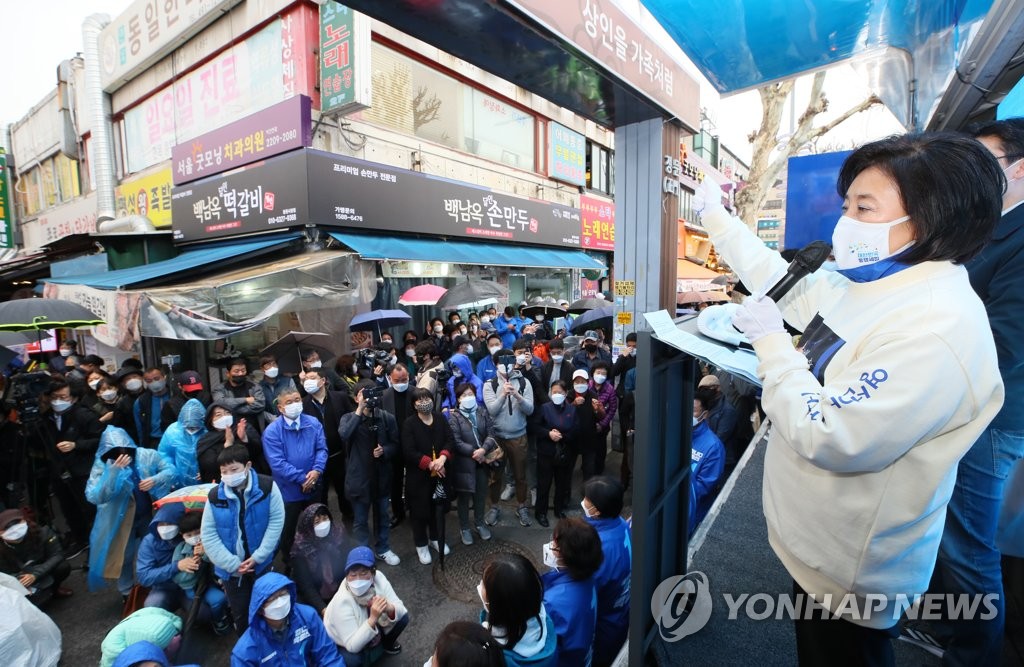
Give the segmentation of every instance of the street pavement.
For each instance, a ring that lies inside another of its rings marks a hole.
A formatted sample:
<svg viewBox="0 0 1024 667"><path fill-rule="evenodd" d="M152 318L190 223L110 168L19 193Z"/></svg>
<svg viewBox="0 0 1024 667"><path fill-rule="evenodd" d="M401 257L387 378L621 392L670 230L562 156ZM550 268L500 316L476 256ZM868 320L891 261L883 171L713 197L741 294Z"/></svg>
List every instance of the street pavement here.
<svg viewBox="0 0 1024 667"><path fill-rule="evenodd" d="M376 664L385 667L419 667L431 656L435 639L443 627L453 620L478 620L481 607L476 590L486 557L497 550L516 551L530 557L542 572L547 570L541 564L542 545L550 540L555 520L549 512L550 528L542 528L535 523L527 528L520 526L514 514L515 502L501 502L501 521L492 529L493 540L483 543L474 532L475 544L468 547L461 543L457 514L454 509L446 515L446 533L451 549L443 571L433 550L434 563L424 566L418 562L408 519L390 533L392 547L402 560L399 566L391 567L379 561L377 566L388 578L410 612L410 623L400 639L403 650L398 656L386 656ZM104 591L92 593L87 591L85 569L76 569L65 584L76 592L72 598L52 600L45 608L64 634L62 666L81 667L99 664L101 643L107 632L119 622L122 606L120 596L113 586ZM228 665L235 638L233 634L223 637L216 637L210 629L198 623L190 636L192 660L206 667ZM609 452L605 473L618 477L620 454ZM581 473L576 470L570 507L579 507ZM87 553L72 560L72 566L83 567L87 561ZM331 507L336 512L337 504L332 494ZM279 559L275 568L281 572L282 566Z"/></svg>

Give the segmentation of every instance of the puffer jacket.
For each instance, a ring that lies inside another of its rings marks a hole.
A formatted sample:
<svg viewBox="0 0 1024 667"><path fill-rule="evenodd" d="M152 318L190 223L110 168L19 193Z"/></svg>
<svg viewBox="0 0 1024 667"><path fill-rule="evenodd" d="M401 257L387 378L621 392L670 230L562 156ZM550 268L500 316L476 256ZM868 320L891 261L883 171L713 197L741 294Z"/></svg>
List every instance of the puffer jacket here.
<svg viewBox="0 0 1024 667"><path fill-rule="evenodd" d="M170 461L175 470L173 489L199 483L199 470L196 450L200 439L207 431L205 423L206 409L198 399L189 399L181 408L176 422L167 427L159 443L158 451Z"/></svg>
<svg viewBox="0 0 1024 667"><path fill-rule="evenodd" d="M441 407L451 409L458 407L458 399L455 395L455 388L465 382L472 384L476 391L477 404L483 407L483 381L475 375L472 363L468 356L459 353L452 355L449 361L453 368L453 374L447 383L447 396ZM461 377L455 377L454 369L458 369Z"/></svg>
<svg viewBox="0 0 1024 667"><path fill-rule="evenodd" d="M158 523L170 523L177 524L185 512L183 503L168 503L158 509L149 525L149 532L143 539L138 548L136 566L136 577L139 584L151 589L172 590L178 586L173 579L178 572L177 563L173 558L175 549L183 540L179 534L170 540L162 539L157 531Z"/></svg>

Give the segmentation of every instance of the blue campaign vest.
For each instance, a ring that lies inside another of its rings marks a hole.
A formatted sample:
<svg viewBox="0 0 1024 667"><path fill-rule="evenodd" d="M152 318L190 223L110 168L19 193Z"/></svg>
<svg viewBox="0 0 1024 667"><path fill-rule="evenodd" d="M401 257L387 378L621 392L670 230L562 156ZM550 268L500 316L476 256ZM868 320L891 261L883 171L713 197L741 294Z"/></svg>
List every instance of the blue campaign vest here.
<svg viewBox="0 0 1024 667"><path fill-rule="evenodd" d="M273 484L272 478L251 472L250 483L255 476L257 484L248 486L244 521L245 529L245 539L243 543L247 559L261 543L269 523L270 505L269 501ZM237 497L231 499L223 494L223 484L219 484L208 493L208 501L213 513L218 534L226 548L233 553L238 540L238 517L240 506ZM269 557L264 563L258 564L255 573L257 577L271 566L273 559ZM225 580L233 575L215 566L216 575Z"/></svg>

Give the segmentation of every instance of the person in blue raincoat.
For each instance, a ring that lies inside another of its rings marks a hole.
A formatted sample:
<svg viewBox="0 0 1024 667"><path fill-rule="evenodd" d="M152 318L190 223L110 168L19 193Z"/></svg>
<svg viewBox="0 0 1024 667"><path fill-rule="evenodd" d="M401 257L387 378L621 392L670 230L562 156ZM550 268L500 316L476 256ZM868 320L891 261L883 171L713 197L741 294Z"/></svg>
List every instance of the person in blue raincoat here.
<svg viewBox="0 0 1024 667"><path fill-rule="evenodd" d="M297 602L296 586L292 580L282 574L271 572L260 577L254 584L249 610L249 625L232 650L231 667L344 667L345 663L327 632L317 612L311 607Z"/></svg>
<svg viewBox="0 0 1024 667"><path fill-rule="evenodd" d="M593 660L596 667L604 667L612 664L627 638L630 602L630 585L632 554L630 526L620 515L624 505L624 486L617 480L608 476L597 476L588 480L584 486L584 498L581 504L587 521L596 529L601 540L603 560L594 577L598 606Z"/></svg>
<svg viewBox="0 0 1024 667"><path fill-rule="evenodd" d="M124 429L108 425L102 434L86 489L86 499L97 506L97 516L90 535L90 550L88 583L91 590L103 589L106 579L117 579L118 591L126 597L134 584L134 561L138 543L147 532L152 515L152 502L166 495L171 489L175 474L173 467L167 459L156 450L139 448Z"/></svg>
<svg viewBox="0 0 1024 667"><path fill-rule="evenodd" d="M199 469L196 451L199 440L207 431L205 423L206 409L198 399L189 399L181 408L176 422L168 426L160 441L158 449L173 465L176 473L172 490L199 483Z"/></svg>
<svg viewBox="0 0 1024 667"><path fill-rule="evenodd" d="M442 409L451 409L458 406L458 398L455 394L455 387L465 382L472 384L476 391L477 404L483 407L483 382L474 372L472 361L466 354L456 353L449 360L452 371L452 376L447 383L447 397L442 405Z"/></svg>
<svg viewBox="0 0 1024 667"><path fill-rule="evenodd" d="M563 667L592 667L597 611L597 599L594 577L603 560L600 538L595 528L582 518L563 518L556 524L551 542L542 546L544 564L553 569L541 576L544 588L543 604L554 625L558 643L558 666Z"/></svg>

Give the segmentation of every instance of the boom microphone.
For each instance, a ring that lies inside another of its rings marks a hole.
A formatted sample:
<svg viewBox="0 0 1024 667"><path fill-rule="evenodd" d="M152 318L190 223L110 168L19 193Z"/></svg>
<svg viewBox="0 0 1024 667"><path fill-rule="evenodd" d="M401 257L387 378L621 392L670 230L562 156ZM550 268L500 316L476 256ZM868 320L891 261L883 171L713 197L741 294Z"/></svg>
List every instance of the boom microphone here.
<svg viewBox="0 0 1024 667"><path fill-rule="evenodd" d="M832 251L831 245L824 241L818 240L812 242L797 252L782 278L762 294L777 302L791 290L797 283L808 275L818 270L828 258Z"/></svg>

